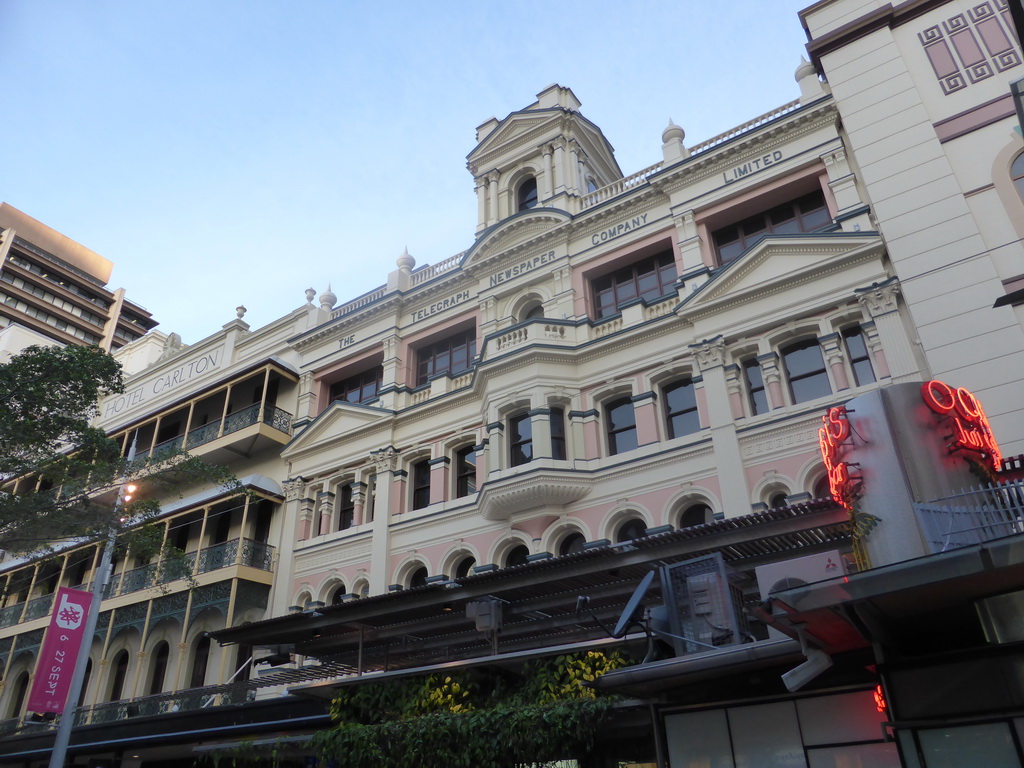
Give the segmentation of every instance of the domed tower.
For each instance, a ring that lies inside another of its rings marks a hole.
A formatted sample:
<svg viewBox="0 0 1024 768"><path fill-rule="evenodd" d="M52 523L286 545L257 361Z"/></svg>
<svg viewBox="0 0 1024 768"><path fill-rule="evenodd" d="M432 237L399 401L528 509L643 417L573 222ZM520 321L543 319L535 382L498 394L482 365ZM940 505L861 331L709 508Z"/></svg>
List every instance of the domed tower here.
<svg viewBox="0 0 1024 768"><path fill-rule="evenodd" d="M614 157L614 150L599 128L579 113L580 103L570 89L554 84L539 93L535 103L500 120L491 118L477 129L477 146L468 156L468 167L474 178L478 197L478 234L501 221L536 207L574 211L573 201L622 177L622 173Z"/></svg>

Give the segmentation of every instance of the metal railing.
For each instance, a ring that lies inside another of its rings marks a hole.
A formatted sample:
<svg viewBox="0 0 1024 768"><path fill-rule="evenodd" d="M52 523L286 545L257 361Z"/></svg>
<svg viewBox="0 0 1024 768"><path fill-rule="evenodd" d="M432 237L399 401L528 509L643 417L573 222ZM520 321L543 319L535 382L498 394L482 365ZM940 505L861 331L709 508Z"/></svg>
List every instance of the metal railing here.
<svg viewBox="0 0 1024 768"><path fill-rule="evenodd" d="M197 573L205 573L238 564L256 568L260 570L270 571L273 560L274 546L246 538L232 540L203 549L198 554L198 564ZM194 559L196 553L191 553Z"/></svg>
<svg viewBox="0 0 1024 768"><path fill-rule="evenodd" d="M964 490L950 496L914 505L922 532L933 552L942 552L1024 532L1024 480L1012 480L985 484Z"/></svg>

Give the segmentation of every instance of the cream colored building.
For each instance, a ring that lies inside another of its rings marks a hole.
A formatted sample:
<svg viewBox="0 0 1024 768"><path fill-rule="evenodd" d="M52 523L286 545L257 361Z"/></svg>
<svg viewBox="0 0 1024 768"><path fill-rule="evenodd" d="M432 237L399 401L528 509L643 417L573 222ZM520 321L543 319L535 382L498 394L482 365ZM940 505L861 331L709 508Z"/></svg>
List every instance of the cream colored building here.
<svg viewBox="0 0 1024 768"><path fill-rule="evenodd" d="M978 2L887 3L868 0L823 0L802 11L801 18L810 38L809 51L827 80L842 121L845 142L900 285L900 293L916 329L914 341L926 357L932 375L967 387L980 395L1008 454L1024 452L1024 406L1020 395L1024 361L1024 310L1021 303L992 308L995 301L1024 287L1024 159L1024 146L1010 93L1009 82L1022 78L1021 52L1005 0Z"/></svg>
<svg viewBox="0 0 1024 768"><path fill-rule="evenodd" d="M305 305L263 328L253 329L239 316L194 346L155 332L119 350L130 376L126 393L101 403L98 423L128 446L137 434L142 457L180 446L230 466L253 492L246 501L201 487L165 506L166 539L188 552L199 591L179 580L156 591L130 554L118 567L116 592L104 603L111 629L98 638L86 700L94 722L130 717L129 698L156 714L186 702L184 690L227 681L244 668L249 649L211 646L205 632L438 582L450 582L601 547L617 551L646 536L786 508L796 517L829 493L817 435L825 409L891 384L939 379L973 390L984 403L1007 455L1024 450L1019 392L1024 363L1021 307L991 305L1019 287L1024 207L1010 171L1024 147L1003 104L1019 47L995 54L991 78L974 69L938 76L932 46L951 45L961 15L982 40L997 40L988 17L971 16L988 3L882 3L834 0L804 10L812 58L795 72L801 98L704 142L690 145L681 126L668 125L652 166L624 176L600 128L587 120L572 90L552 84L528 107L480 125L468 162L478 199L478 223L468 250L427 266L403 252L382 287L355 298L307 290ZM7 683L0 693L0 717L18 717L18 680L28 680L46 614L28 608L60 586L89 581L88 557L71 553L60 564L6 563L8 595L0 614L0 654ZM736 547L728 555L751 583L754 567L772 558ZM820 552L823 541L796 537L787 557Z"/></svg>

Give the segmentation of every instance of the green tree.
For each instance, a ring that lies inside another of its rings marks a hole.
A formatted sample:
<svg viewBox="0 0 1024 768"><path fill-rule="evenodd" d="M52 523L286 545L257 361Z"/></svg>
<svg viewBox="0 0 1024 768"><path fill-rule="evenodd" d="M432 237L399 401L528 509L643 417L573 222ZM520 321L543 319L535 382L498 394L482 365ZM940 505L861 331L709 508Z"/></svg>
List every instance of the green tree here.
<svg viewBox="0 0 1024 768"><path fill-rule="evenodd" d="M124 391L122 368L113 357L96 347L71 346L65 347L29 347L0 366L0 549L18 553L40 552L56 541L77 538L91 539L106 536L111 527L139 530L133 549L154 549L154 539L140 524L160 510L156 500L196 483L238 484L225 468L210 465L184 452L161 455L159 462L128 462L121 454L120 447L91 425L100 398ZM115 500L122 483L135 483L143 489L138 498L127 502L115 516Z"/></svg>

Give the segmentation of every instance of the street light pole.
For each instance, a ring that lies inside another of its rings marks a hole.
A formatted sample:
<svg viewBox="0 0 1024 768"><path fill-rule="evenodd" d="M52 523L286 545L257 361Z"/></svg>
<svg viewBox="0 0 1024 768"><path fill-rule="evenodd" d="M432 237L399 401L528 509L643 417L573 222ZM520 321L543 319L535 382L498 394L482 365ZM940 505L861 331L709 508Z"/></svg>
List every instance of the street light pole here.
<svg viewBox="0 0 1024 768"><path fill-rule="evenodd" d="M81 645L71 681L66 702L58 724L53 748L48 766L52 768L64 768L69 741L89 659L89 653L97 625L103 594L110 580L114 548L116 540L117 528L112 524L109 528L99 565L93 582L91 608L86 619L85 630L82 636ZM114 509L115 519L119 519L124 503L130 500L130 495L136 488L132 485L121 483ZM136 453L137 433L127 455L127 462L133 462Z"/></svg>

